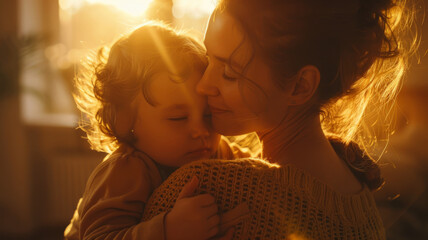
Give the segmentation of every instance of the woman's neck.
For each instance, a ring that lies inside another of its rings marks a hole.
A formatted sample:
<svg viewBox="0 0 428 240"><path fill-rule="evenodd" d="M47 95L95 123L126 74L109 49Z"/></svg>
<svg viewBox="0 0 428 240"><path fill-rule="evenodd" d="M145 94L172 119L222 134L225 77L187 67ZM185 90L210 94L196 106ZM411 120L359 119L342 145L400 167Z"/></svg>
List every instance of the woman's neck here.
<svg viewBox="0 0 428 240"><path fill-rule="evenodd" d="M315 178L331 187L333 189L341 193L348 194L353 194L361 191L362 187L361 183L355 177L344 160L340 159L326 137L321 127L319 116L307 117L291 114L295 117L287 117L278 127L267 133L259 135L263 144L263 157L269 161L283 166L289 164L294 166L308 173Z"/></svg>
<svg viewBox="0 0 428 240"><path fill-rule="evenodd" d="M321 127L319 116L307 116L295 114L293 117L287 117L274 129L266 133L260 133L259 136L263 144L263 157L271 162L273 162L281 165L286 164L304 164L305 160L318 159L322 158L331 159L338 158L325 135Z"/></svg>

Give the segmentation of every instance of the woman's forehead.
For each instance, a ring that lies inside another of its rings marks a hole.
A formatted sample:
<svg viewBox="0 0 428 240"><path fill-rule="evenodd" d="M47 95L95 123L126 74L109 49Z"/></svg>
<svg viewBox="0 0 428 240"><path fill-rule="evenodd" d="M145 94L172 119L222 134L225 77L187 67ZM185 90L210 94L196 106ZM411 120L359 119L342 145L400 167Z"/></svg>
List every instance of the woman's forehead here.
<svg viewBox="0 0 428 240"><path fill-rule="evenodd" d="M241 30L238 23L230 14L225 11L220 12L216 12L211 15L208 26L205 36L204 43L207 49L208 53L215 53L219 57L223 58L227 58L237 49L244 39L244 35Z"/></svg>
<svg viewBox="0 0 428 240"><path fill-rule="evenodd" d="M254 56L254 50L249 39L245 37L244 31L240 26L240 25L230 14L225 11L221 12L216 12L211 16L205 37L205 41L204 42L209 56L232 65L237 70L241 71L246 67Z"/></svg>

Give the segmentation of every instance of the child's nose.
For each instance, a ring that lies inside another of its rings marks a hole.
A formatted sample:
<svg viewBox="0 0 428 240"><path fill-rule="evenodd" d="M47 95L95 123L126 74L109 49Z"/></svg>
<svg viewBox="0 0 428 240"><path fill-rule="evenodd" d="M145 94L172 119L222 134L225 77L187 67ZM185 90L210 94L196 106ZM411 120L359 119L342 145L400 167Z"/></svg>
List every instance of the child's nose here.
<svg viewBox="0 0 428 240"><path fill-rule="evenodd" d="M216 81L215 80L212 75L212 71L209 65L208 67L205 71L203 76L196 86L196 89L197 93L208 96L215 96L219 95L219 91L217 87L214 85L212 81Z"/></svg>
<svg viewBox="0 0 428 240"><path fill-rule="evenodd" d="M192 129L192 138L205 138L210 136L210 132L208 128L203 122L195 124L193 128Z"/></svg>

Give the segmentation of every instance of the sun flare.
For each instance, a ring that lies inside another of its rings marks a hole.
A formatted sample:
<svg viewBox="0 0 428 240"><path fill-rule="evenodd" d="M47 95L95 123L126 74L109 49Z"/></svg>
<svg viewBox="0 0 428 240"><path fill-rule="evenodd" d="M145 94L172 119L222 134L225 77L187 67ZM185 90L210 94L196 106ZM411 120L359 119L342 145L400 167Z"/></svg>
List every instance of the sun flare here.
<svg viewBox="0 0 428 240"><path fill-rule="evenodd" d="M84 0L87 2L92 4L95 3L101 3L111 5L131 15L136 16L140 16L144 14L147 9L149 5L153 0Z"/></svg>
<svg viewBox="0 0 428 240"><path fill-rule="evenodd" d="M143 16L150 4L154 0L59 0L60 9L73 12L86 4L98 4L109 5L114 7L132 16L137 17Z"/></svg>

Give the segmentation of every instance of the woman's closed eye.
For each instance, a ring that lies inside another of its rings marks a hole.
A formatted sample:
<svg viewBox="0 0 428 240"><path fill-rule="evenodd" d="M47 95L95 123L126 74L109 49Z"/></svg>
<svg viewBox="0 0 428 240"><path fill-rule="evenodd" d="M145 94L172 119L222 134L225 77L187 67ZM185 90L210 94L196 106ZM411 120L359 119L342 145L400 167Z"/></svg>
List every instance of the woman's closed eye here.
<svg viewBox="0 0 428 240"><path fill-rule="evenodd" d="M223 76L224 79L232 81L237 79L238 77L239 79L239 74L234 71L230 66L226 65L225 65L224 69Z"/></svg>
<svg viewBox="0 0 428 240"><path fill-rule="evenodd" d="M168 120L173 121L183 121L187 120L188 117L186 116L177 116L173 117L169 117Z"/></svg>

